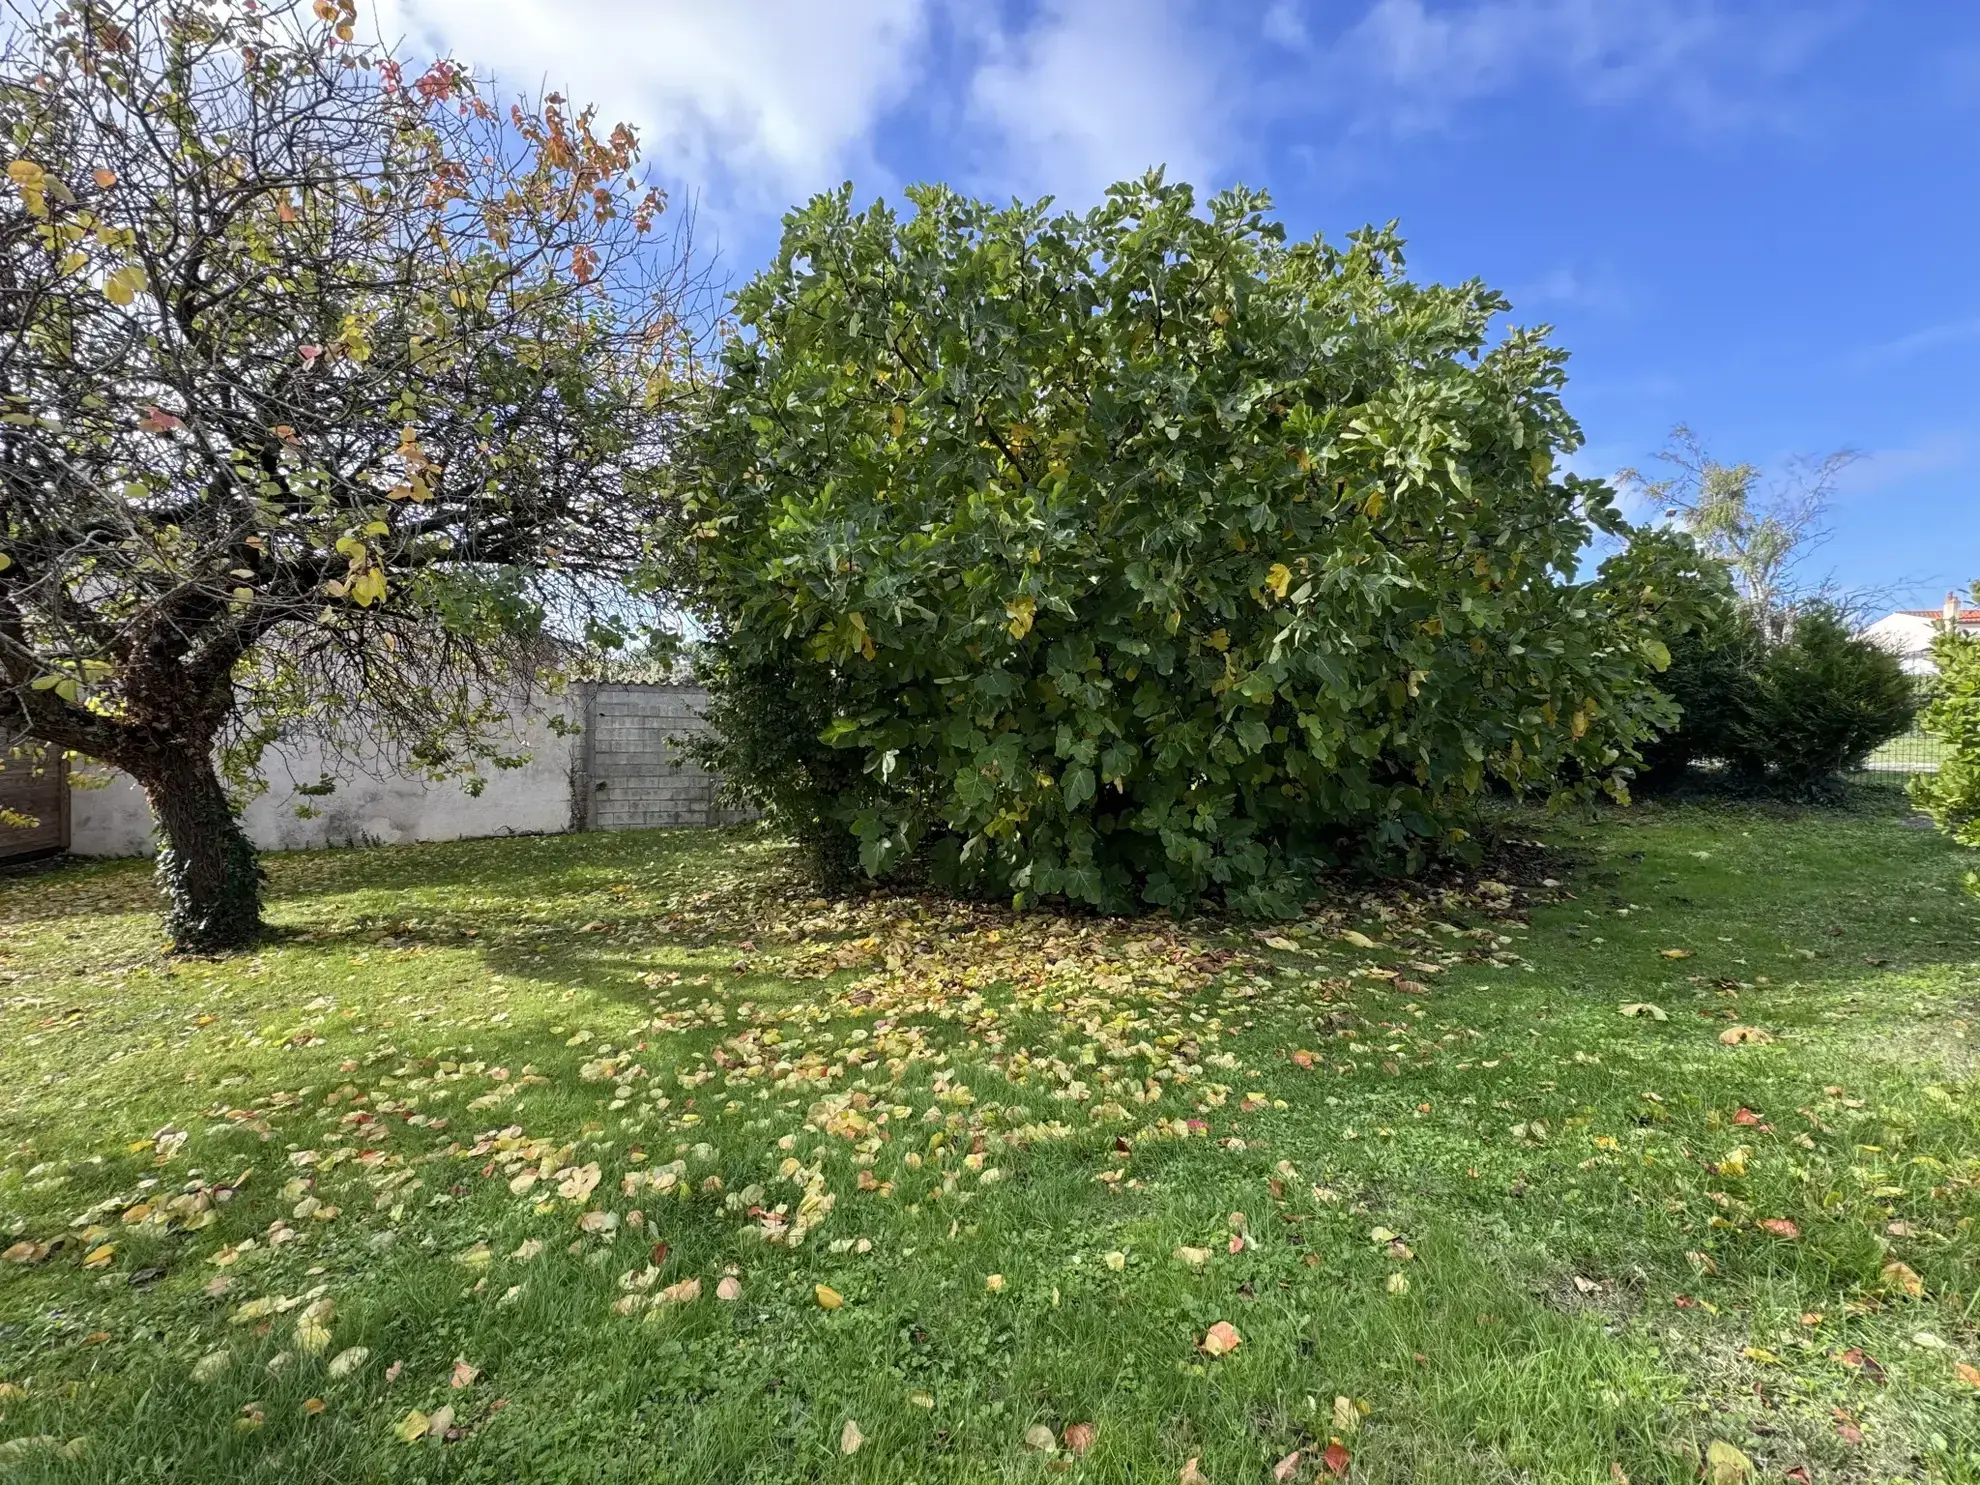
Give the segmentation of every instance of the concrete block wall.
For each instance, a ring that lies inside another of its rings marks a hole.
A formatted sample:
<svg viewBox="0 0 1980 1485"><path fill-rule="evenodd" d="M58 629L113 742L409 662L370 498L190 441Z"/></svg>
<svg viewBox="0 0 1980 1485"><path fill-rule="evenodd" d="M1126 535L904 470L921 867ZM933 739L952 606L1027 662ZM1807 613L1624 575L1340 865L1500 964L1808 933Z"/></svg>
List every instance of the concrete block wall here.
<svg viewBox="0 0 1980 1485"><path fill-rule="evenodd" d="M717 799L721 780L690 757L682 744L709 731L703 716L708 694L700 687L599 684L587 687L586 730L581 741L578 780L580 827L602 830L683 826L721 826L752 818L752 812L726 806Z"/></svg>
<svg viewBox="0 0 1980 1485"><path fill-rule="evenodd" d="M727 825L752 818L752 812L718 805L719 778L684 756L676 740L706 731L704 689L690 686L590 684L512 721L501 751L528 755L528 762L514 770L489 770L482 793L469 796L457 782L432 783L378 766L340 762L309 743L271 749L265 761L269 788L249 804L242 821L253 842L268 851L604 829ZM134 780L119 771L84 767L75 771L71 793L70 852L86 856L145 856L156 848L155 826L145 796ZM327 772L341 781L328 796L303 796L297 786L314 785ZM580 729L550 725L553 716Z"/></svg>

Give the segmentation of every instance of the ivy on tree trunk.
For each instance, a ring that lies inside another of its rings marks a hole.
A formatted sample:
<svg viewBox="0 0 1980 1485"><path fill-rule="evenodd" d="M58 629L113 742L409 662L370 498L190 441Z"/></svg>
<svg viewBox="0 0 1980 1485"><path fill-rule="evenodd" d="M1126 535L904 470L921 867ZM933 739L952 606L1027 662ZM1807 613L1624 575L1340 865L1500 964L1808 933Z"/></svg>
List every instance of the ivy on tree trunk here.
<svg viewBox="0 0 1980 1485"><path fill-rule="evenodd" d="M153 754L140 778L162 834L156 868L158 884L167 901L166 921L176 950L183 952L213 952L245 948L260 938L263 872L206 748L189 748Z"/></svg>

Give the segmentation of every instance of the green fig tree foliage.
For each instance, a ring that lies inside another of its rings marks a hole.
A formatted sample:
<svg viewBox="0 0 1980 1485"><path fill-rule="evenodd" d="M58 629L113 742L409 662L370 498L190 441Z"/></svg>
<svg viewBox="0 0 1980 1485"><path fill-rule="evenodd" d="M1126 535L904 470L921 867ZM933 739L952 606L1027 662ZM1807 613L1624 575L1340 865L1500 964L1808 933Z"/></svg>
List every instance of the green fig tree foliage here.
<svg viewBox="0 0 1980 1485"><path fill-rule="evenodd" d="M1305 867L1339 861L1408 867L1467 843L1467 806L1494 786L1561 796L1621 790L1637 744L1675 715L1652 682L1697 555L1684 538L1646 533L1588 581L1575 575L1591 537L1629 535L1607 488L1561 470L1581 436L1562 404L1563 354L1531 331L1493 332L1506 300L1483 286L1412 283L1393 230L1287 244L1262 195L1237 189L1198 207L1189 188L1153 176L1117 187L1087 216L978 203L936 186L910 191L911 215L826 194L788 218L779 256L740 293L723 376L686 462L686 510L727 770L839 870L884 874L909 862L951 887L1128 909L1216 901L1264 914L1296 904Z"/></svg>
<svg viewBox="0 0 1980 1485"><path fill-rule="evenodd" d="M638 181L636 140L554 96L499 106L454 62L418 69L359 39L351 0L213 6L189 0L66 0L13 16L0 59L0 576L0 728L124 768L147 790L163 836L159 867L182 948L230 948L259 930L259 874L215 759L244 778L271 736L305 727L439 774L503 761L489 729L514 678L532 673L553 630L582 638L617 618L598 597L641 561L678 349L678 257L651 231L663 202Z"/></svg>
<svg viewBox="0 0 1980 1485"><path fill-rule="evenodd" d="M1916 775L1910 783L1911 797L1951 838L1965 846L1980 847L1980 637L1959 627L1959 610L1954 606L1932 642L1931 656L1937 671L1930 689L1929 700L1919 720L1924 731L1944 745L1944 755L1937 773ZM1980 582L1972 588L1975 603L1980 605ZM1980 888L1980 880L1969 874L1968 886Z"/></svg>

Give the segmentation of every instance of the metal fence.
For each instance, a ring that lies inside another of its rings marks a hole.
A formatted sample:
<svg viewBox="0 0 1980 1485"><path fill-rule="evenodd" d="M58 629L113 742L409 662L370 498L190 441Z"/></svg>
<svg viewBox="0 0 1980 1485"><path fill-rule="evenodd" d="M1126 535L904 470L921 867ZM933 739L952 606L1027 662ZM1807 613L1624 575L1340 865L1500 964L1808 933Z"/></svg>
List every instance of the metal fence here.
<svg viewBox="0 0 1980 1485"><path fill-rule="evenodd" d="M1865 766L1870 772L1909 774L1937 772L1946 751L1946 744L1914 727L1913 729L1878 748L1870 757Z"/></svg>

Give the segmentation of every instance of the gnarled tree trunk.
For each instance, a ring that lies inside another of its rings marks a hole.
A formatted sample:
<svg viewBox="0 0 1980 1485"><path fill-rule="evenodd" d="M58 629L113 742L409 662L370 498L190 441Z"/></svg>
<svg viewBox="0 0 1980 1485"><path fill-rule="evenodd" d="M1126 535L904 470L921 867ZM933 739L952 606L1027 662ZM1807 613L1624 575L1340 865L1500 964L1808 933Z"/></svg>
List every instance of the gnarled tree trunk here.
<svg viewBox="0 0 1980 1485"><path fill-rule="evenodd" d="M157 880L167 900L167 922L176 951L213 952L247 947L260 937L262 872L218 776L207 746L175 746L150 752L131 770L145 789L162 836L157 862Z"/></svg>

